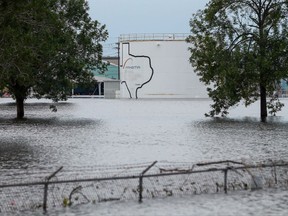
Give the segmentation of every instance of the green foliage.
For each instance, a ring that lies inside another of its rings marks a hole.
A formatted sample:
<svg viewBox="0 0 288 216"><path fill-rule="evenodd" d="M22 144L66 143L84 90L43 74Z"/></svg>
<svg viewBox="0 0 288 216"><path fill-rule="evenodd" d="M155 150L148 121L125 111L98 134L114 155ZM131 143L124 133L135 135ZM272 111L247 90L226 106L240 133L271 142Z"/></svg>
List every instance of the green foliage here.
<svg viewBox="0 0 288 216"><path fill-rule="evenodd" d="M0 89L6 87L15 98L26 99L32 88L33 94L38 98L44 97L56 101L61 100L65 100L71 89L73 83L90 83L93 78L91 70L96 68L103 71L107 67L102 62L102 54L103 52L101 42L106 40L108 36L105 25L101 25L98 21L93 21L88 14L88 6L86 0L0 0Z"/></svg>
<svg viewBox="0 0 288 216"><path fill-rule="evenodd" d="M282 111L281 110L284 105L284 104L280 102L278 97L271 97L270 101L268 103L267 101L267 106L270 111L268 112L272 115L275 116L278 111Z"/></svg>
<svg viewBox="0 0 288 216"><path fill-rule="evenodd" d="M64 198L62 203L63 207L67 207L72 205L72 204L69 199L65 197L66 198Z"/></svg>
<svg viewBox="0 0 288 216"><path fill-rule="evenodd" d="M258 100L259 96L265 100L267 95L273 95L279 81L284 78L288 78L288 40L287 36L288 28L288 2L285 0L240 0L236 1L230 0L211 0L206 6L205 10L201 10L194 15L190 22L191 30L191 34L186 41L192 44L190 61L195 68L200 80L209 86L208 93L214 102L211 106L212 109L207 116L214 116L220 114L224 116L228 114L228 109L243 100L247 106ZM263 113L264 117L266 107L264 102ZM283 107L278 105L277 111ZM272 105L267 107L275 110Z"/></svg>

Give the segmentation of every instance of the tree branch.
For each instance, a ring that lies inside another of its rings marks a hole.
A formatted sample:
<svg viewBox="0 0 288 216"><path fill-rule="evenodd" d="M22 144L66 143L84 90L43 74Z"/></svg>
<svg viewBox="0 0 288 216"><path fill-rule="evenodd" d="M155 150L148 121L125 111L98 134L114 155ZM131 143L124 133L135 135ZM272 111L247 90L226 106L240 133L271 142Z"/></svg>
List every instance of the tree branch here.
<svg viewBox="0 0 288 216"><path fill-rule="evenodd" d="M228 49L229 50L231 50L232 51L236 46L245 41L250 40L254 37L256 36L252 33L244 33L240 35L234 39ZM241 37L248 36L251 35L251 37L248 37L242 40L238 41Z"/></svg>

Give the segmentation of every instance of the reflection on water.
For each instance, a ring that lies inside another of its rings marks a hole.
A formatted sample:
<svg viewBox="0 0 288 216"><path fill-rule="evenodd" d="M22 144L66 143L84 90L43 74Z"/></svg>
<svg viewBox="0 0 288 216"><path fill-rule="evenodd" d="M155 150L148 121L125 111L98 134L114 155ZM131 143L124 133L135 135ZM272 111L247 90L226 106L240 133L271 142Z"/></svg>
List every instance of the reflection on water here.
<svg viewBox="0 0 288 216"><path fill-rule="evenodd" d="M206 121L194 122L190 125L193 129L190 136L194 136L201 148L212 160L216 159L233 159L260 160L267 158L274 159L285 158L287 155L288 141L287 143L288 136L287 132L288 128L287 122L283 121L283 118L268 118L267 123L261 123L258 118L249 118L248 117L241 119L227 119L219 118L211 119Z"/></svg>
<svg viewBox="0 0 288 216"><path fill-rule="evenodd" d="M13 140L3 139L1 137L0 142L0 166L2 170L5 169L27 169L31 163L31 161L33 161L37 163L37 159L36 161L34 161L37 157L38 156L34 157L34 151L37 150L32 148L34 147L29 146L29 145L26 140L21 139L17 140Z"/></svg>
<svg viewBox="0 0 288 216"><path fill-rule="evenodd" d="M8 168L7 160L12 168L20 167L24 157L25 158L23 166L39 167L48 166L87 166L103 164L122 164L144 162L159 160L194 162L206 160L231 159L243 160L262 160L266 158L286 158L288 149L287 134L288 127L287 110L280 113L280 117L270 117L266 124L259 121L257 104L249 109L238 107L232 110L229 118L205 118L203 114L209 110L210 100L113 100L89 99L75 99L57 105L58 112L54 113L49 110L50 101L29 100L26 106L26 119L21 121L15 120L15 108L11 101L0 99L0 129L1 133L0 142L0 166ZM13 149L18 149L13 157Z"/></svg>
<svg viewBox="0 0 288 216"><path fill-rule="evenodd" d="M81 157L85 157L84 152L86 151L85 147L81 145L85 139L91 137L91 132L95 129L101 127L102 121L97 119L79 118L72 114L75 105L72 103L60 103L56 106L60 111L56 113L50 112L49 107L50 103L35 103L34 101L25 105L26 118L22 120L15 119L15 108L13 103L6 103L0 104L0 129L1 133L0 140L0 167L3 169L8 169L12 172L17 172L17 169L28 168L33 168L49 166L53 166L72 165L77 162L78 158L72 158L72 163L70 157L81 152ZM83 151L78 151L84 147Z"/></svg>
<svg viewBox="0 0 288 216"><path fill-rule="evenodd" d="M0 99L0 167L2 171L1 175L12 175L24 169L41 169L64 166L69 168L99 165L131 164L159 160L172 161L195 162L211 160L236 160L255 161L271 159L287 159L288 147L288 121L287 100L283 111L279 113L280 117L270 117L266 124L259 121L258 103L247 109L240 106L231 110L229 118L205 118L204 113L209 111L209 100L112 100L90 99L72 99L65 103L58 103L56 113L49 111L50 101L28 100L25 111L26 119L20 121L15 120L16 110L12 99Z"/></svg>

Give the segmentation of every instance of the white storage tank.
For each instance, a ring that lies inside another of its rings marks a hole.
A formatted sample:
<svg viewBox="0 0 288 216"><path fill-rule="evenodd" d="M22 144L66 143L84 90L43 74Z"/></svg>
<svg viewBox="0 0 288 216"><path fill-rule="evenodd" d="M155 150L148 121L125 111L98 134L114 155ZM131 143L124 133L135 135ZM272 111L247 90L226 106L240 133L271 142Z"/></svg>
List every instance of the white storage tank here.
<svg viewBox="0 0 288 216"><path fill-rule="evenodd" d="M188 49L189 44L185 42L185 38L189 35L185 34L135 34L133 35L121 35L119 39L120 57L120 98L208 98L206 87L204 84L199 81L199 77L195 74L189 61L190 53Z"/></svg>

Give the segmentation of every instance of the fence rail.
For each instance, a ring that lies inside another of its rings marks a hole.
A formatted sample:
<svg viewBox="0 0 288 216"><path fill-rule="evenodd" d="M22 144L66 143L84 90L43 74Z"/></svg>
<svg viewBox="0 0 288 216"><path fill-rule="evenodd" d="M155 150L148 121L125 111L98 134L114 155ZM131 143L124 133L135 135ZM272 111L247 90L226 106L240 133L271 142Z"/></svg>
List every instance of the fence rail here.
<svg viewBox="0 0 288 216"><path fill-rule="evenodd" d="M124 34L120 35L119 40L119 42L134 41L148 41L169 40L169 41L174 40L184 40L190 35L187 33L149 33L139 33L135 34Z"/></svg>
<svg viewBox="0 0 288 216"><path fill-rule="evenodd" d="M17 182L10 183L6 178L0 185L0 212L8 212L28 210L32 210L41 208L45 211L50 208L63 206L67 206L79 204L104 202L117 200L138 199L139 203L145 198L149 198L169 196L175 196L185 194L220 193L226 193L232 190L249 190L275 187L288 188L288 163L283 161L273 161L255 164L246 164L236 161L223 161L192 164L188 163L178 164L167 164L156 161L152 163L139 166L124 166L121 170L120 166L116 169L112 167L101 168L90 178L83 178L76 177L74 171L72 176L61 167L41 181L34 181L25 183Z"/></svg>

